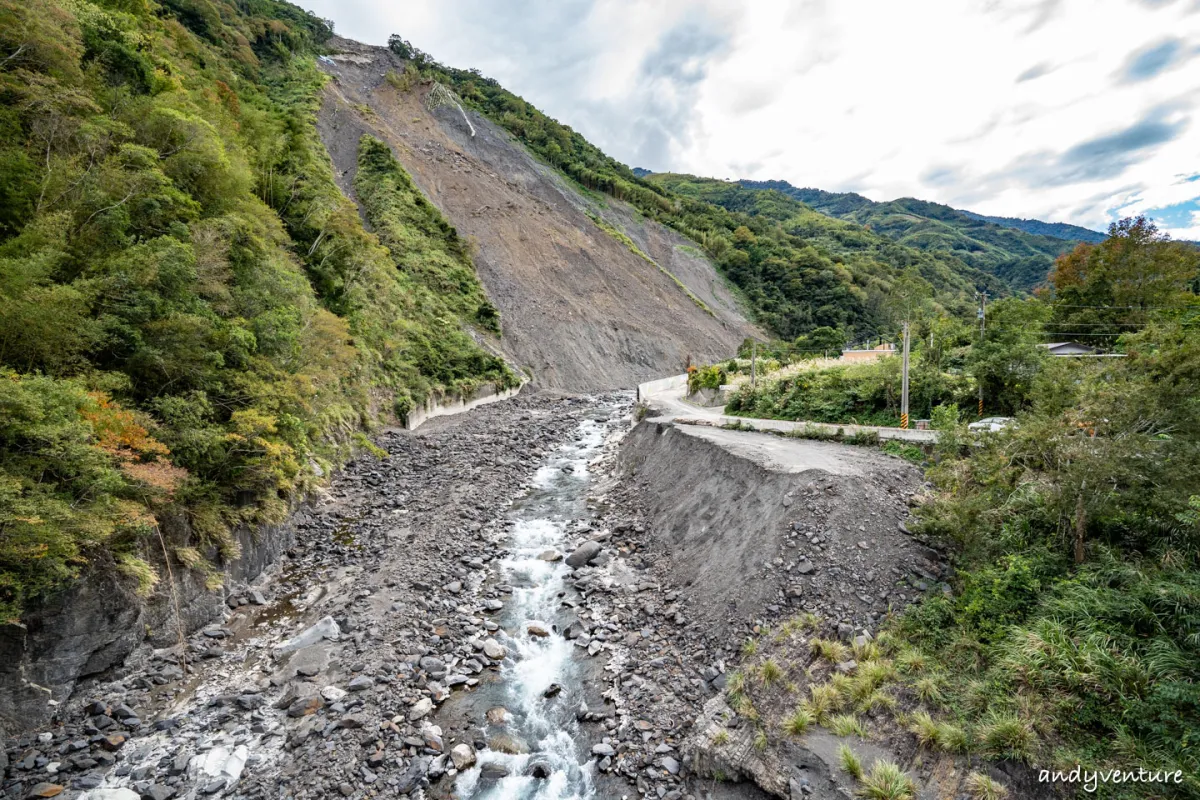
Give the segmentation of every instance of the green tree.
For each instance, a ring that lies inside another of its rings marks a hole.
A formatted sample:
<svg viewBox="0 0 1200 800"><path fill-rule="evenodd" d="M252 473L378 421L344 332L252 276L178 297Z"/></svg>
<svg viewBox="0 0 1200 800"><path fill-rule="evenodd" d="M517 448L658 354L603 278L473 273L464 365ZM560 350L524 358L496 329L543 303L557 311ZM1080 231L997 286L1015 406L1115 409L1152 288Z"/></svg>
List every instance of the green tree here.
<svg viewBox="0 0 1200 800"><path fill-rule="evenodd" d="M1045 349L1039 346L1043 340L1044 323L1050 318L1051 310L1047 305L1035 299L1008 298L989 305L984 338L970 348L965 368L973 376L981 390L985 411L1008 414L1028 406L1034 381L1047 357Z"/></svg>
<svg viewBox="0 0 1200 800"><path fill-rule="evenodd" d="M1193 247L1172 241L1144 216L1123 219L1110 225L1108 238L1096 245L1083 244L1058 259L1050 276L1055 310L1051 329L1062 332L1061 338L1079 337L1101 346L1111 346L1118 335L1135 331L1152 321L1167 318L1196 301L1190 290L1200 271L1200 252Z"/></svg>

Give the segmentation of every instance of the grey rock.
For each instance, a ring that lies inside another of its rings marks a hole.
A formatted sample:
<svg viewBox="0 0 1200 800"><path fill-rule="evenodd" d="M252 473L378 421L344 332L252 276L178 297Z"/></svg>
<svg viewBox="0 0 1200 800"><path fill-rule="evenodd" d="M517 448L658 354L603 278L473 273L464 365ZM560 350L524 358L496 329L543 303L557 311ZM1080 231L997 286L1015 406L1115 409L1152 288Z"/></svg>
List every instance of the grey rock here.
<svg viewBox="0 0 1200 800"><path fill-rule="evenodd" d="M597 542L589 540L584 542L571 553L566 559L567 565L573 568L578 568L584 566L597 555L603 547Z"/></svg>
<svg viewBox="0 0 1200 800"><path fill-rule="evenodd" d="M409 721L417 721L427 716L433 711L434 704L432 699L426 697L418 701L410 707L408 714Z"/></svg>
<svg viewBox="0 0 1200 800"><path fill-rule="evenodd" d="M482 648L484 653L489 659L496 660L502 660L507 654L507 649L493 638L488 638L483 643Z"/></svg>
<svg viewBox="0 0 1200 800"><path fill-rule="evenodd" d="M276 648L276 652L281 653L291 652L311 646L326 639L337 640L340 636L341 630L336 621L331 616L327 616L297 636L284 642Z"/></svg>
<svg viewBox="0 0 1200 800"><path fill-rule="evenodd" d="M450 752L450 757L456 769L463 770L473 765L476 760L476 755L474 749L469 745L465 743L460 743L452 748Z"/></svg>
<svg viewBox="0 0 1200 800"><path fill-rule="evenodd" d="M296 718L314 714L324 706L324 702L319 695L305 695L307 696L298 697L290 703L286 710L289 717Z"/></svg>
<svg viewBox="0 0 1200 800"><path fill-rule="evenodd" d="M400 794L409 794L419 786L429 772L432 759L425 757L418 757L411 762L406 770L399 778L395 786L396 792Z"/></svg>

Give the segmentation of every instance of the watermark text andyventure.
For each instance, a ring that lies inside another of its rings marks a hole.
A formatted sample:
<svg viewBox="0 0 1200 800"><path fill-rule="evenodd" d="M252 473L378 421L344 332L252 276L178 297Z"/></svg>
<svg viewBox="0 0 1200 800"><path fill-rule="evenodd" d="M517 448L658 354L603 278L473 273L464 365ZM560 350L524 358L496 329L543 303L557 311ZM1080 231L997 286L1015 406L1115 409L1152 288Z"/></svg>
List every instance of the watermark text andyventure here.
<svg viewBox="0 0 1200 800"><path fill-rule="evenodd" d="M1078 764L1074 769L1067 771L1053 771L1042 769L1039 773L1039 782L1081 784L1085 792L1092 793L1096 792L1100 784L1135 783L1147 783L1182 784L1183 774L1182 770L1168 771L1151 771L1141 767L1136 770L1084 770Z"/></svg>

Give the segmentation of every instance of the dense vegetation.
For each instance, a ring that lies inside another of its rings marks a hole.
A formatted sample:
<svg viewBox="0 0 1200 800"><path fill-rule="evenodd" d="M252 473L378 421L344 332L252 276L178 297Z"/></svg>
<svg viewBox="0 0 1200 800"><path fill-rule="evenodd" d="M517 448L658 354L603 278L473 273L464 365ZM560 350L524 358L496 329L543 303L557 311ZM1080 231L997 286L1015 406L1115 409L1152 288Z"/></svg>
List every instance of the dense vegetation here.
<svg viewBox="0 0 1200 800"><path fill-rule="evenodd" d="M813 189L793 187L785 181L741 181L744 187L759 189L774 189L806 204L819 212L866 226L872 231L899 243L928 252L952 255L971 267L999 277L1014 288L1027 290L1043 284L1055 258L1071 249L1080 241L1096 242L1104 235L1071 226L1064 226L1072 236L1056 237L1043 230L1035 231L1004 224L936 203L909 198L877 203L855 193L834 193Z"/></svg>
<svg viewBox="0 0 1200 800"><path fill-rule="evenodd" d="M336 460L356 431L393 410L401 413L435 388L460 389L485 381L512 383L513 375L461 330L465 322L496 331L495 311L485 302L455 231L418 197L399 166L366 147L367 176L359 181L382 239L365 231L354 206L337 188L313 123L322 77L311 56L330 32L325 23L289 5L271 0L0 0L0 618L14 618L31 599L63 585L91 563L113 563L148 592L162 554L217 576L211 560L236 554L232 528L280 520L320 463Z"/></svg>
<svg viewBox="0 0 1200 800"><path fill-rule="evenodd" d="M847 331L854 337L872 336L895 319L888 301L898 283L908 279L922 282L948 307L961 308L978 287L997 293L1005 291L1002 282L965 266L959 259L927 255L865 231L862 226L834 221L805 208L806 219L790 228L777 219L729 209L710 198L685 194L664 175L639 176L632 169L610 158L570 128L550 118L478 71L455 69L440 64L398 36L391 37L390 48L407 61L409 69L453 88L465 105L488 115L541 157L584 187L629 202L644 215L671 227L702 245L724 275L743 292L761 324L788 340L822 325Z"/></svg>
<svg viewBox="0 0 1200 800"><path fill-rule="evenodd" d="M1194 477L1200 473L1200 300L1191 289L1200 271L1200 254L1161 236L1141 218L1115 223L1104 243L1080 246L1058 261L1049 281L1053 291L1035 299L1009 299L995 305L982 341L953 319L933 328L935 345L916 349L915 371L939 364L937 341L948 341L940 364L983 386L990 411L1016 414L1017 424L995 434L969 435L964 423L975 415L970 390L965 408L946 400L930 411L940 436L927 474L934 488L918 510L917 533L950 547L957 569L951 594L936 593L892 622L890 634L908 693L920 703L900 715L924 746L955 752L1014 758L1043 766L1183 771L1183 784L1101 785L1100 797L1195 797L1200 790L1197 736L1200 731L1200 494ZM899 361L893 357L877 365L802 372L737 399L756 412L779 410L827 418L890 405L877 394ZM1092 332L1123 358L1050 358L1037 345L1060 324Z"/></svg>
<svg viewBox="0 0 1200 800"><path fill-rule="evenodd" d="M1029 389L1030 408L1018 414L1019 425L959 450L964 434L957 426L942 441L943 460L929 472L938 492L920 512L920 532L955 546L961 570L953 597L936 597L900 620L897 630L926 654L941 695L940 709L956 726L982 719L1007 720L1010 755L1043 763L1100 765L1184 771L1187 787L1155 794L1155 787L1142 787L1146 796L1195 797L1200 766L1194 741L1200 724L1200 506L1194 477L1200 467L1200 336L1193 326L1169 321L1124 338L1125 359L1049 359ZM1108 788L1111 797L1137 796L1129 786Z"/></svg>
<svg viewBox="0 0 1200 800"><path fill-rule="evenodd" d="M872 363L816 364L809 368L803 362L797 370L785 369L774 375L768 374L754 388L745 382L728 400L727 413L751 417L862 425L898 426L900 419L901 380L900 358L886 357ZM922 359L911 372L910 407L913 418L928 417L934 407L948 403L967 405L974 392L974 382L965 376L952 374L927 367Z"/></svg>

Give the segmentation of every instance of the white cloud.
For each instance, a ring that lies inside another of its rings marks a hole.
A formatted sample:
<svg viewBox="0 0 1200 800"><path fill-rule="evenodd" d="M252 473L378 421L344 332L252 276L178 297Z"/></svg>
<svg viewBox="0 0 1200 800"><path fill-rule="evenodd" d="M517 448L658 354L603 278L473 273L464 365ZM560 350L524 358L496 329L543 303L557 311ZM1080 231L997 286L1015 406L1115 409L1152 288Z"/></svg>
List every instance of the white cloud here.
<svg viewBox="0 0 1200 800"><path fill-rule="evenodd" d="M800 3L763 0L576 0L555 4L477 0L308 0L313 11L334 19L341 34L380 44L394 31L447 64L479 68L631 165L727 178L785 179L799 186L858 191L876 200L913 195L985 213L1073 222L1102 230L1115 216L1185 201L1200 195L1200 184L1180 181L1200 160L1200 3L1149 4L1130 0L1035 0L1023 3L965 0L898 3L885 0L808 0ZM1192 227L1171 230L1176 237L1196 236Z"/></svg>

